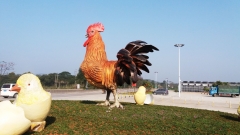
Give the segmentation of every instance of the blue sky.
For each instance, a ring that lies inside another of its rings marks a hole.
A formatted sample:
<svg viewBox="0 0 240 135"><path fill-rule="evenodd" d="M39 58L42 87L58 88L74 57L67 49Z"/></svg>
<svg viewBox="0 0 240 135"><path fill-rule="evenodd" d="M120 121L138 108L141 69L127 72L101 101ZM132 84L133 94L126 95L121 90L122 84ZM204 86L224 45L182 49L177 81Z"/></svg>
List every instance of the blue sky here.
<svg viewBox="0 0 240 135"><path fill-rule="evenodd" d="M109 60L117 60L116 55L119 50L125 47L128 42L136 40L142 40L154 45L160 49L160 51L149 54L152 65L150 68L150 73L144 73L142 78L155 80L155 76L154 72L158 72L157 79L162 82L166 78L171 81L178 82L178 48L174 47L174 44L186 44L181 49L181 80L186 81L213 81L240 82L240 24L240 0L153 0L149 1L145 0L123 0L119 1L99 0L83 0L79 1L51 0L32 1L28 0L18 1L0 0L0 61L15 62L14 72L20 74L30 71L35 74L44 74L67 71L73 74L77 71L85 55L86 48L83 47L87 27L91 24L97 22L101 22L105 27L102 37L105 43L107 55Z"/></svg>

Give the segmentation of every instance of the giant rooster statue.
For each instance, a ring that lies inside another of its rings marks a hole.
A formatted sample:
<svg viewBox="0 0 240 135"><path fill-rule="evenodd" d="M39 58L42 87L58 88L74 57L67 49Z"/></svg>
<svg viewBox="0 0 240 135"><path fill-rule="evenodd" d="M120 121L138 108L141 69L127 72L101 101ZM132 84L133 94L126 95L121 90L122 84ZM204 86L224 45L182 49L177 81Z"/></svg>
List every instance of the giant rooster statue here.
<svg viewBox="0 0 240 135"><path fill-rule="evenodd" d="M104 32L104 26L100 23L95 23L88 27L86 36L88 39L84 42L84 47L86 47L86 52L85 57L80 67L85 77L89 83L101 89L105 89L107 91L106 100L105 102L99 105L105 105L111 108L115 107L122 108L124 107L119 103L117 94L116 90L118 85L121 86L126 82L127 84L134 83L138 82L138 77L142 74L141 70L145 71L149 73L149 71L146 65L151 66L151 64L148 60L149 57L143 54L157 50L159 49L151 45L150 45L143 41L138 40L128 43L125 48L120 50L117 54L118 61L108 61L105 50L105 45L99 32ZM110 93L113 92L114 98L114 104L110 105L109 101Z"/></svg>

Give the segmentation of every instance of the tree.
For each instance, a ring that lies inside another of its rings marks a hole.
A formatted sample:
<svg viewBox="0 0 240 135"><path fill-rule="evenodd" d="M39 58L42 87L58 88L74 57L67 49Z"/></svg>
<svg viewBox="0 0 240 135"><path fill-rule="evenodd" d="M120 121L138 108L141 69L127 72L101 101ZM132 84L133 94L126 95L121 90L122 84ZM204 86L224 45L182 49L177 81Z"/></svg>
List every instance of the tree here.
<svg viewBox="0 0 240 135"><path fill-rule="evenodd" d="M12 72L8 74L8 82L16 82L20 75L17 75L13 72Z"/></svg>
<svg viewBox="0 0 240 135"><path fill-rule="evenodd" d="M7 75L1 75L0 80L0 85L1 87L3 83L15 83L19 77L21 75L17 75L13 72L12 72Z"/></svg>
<svg viewBox="0 0 240 135"><path fill-rule="evenodd" d="M151 82L147 80L144 80L143 82L143 86L146 87L146 90L151 90L153 87Z"/></svg>
<svg viewBox="0 0 240 135"><path fill-rule="evenodd" d="M54 86L55 82L55 77L56 73L50 73L52 74L44 75L39 76L39 78L43 86Z"/></svg>
<svg viewBox="0 0 240 135"><path fill-rule="evenodd" d="M58 74L59 75L58 78L60 84L63 85L67 86L69 84L74 84L75 82L75 76L71 75L72 74L66 71L64 71Z"/></svg>
<svg viewBox="0 0 240 135"><path fill-rule="evenodd" d="M211 85L213 86L224 85L228 85L228 83L226 82L221 82L220 80L215 82Z"/></svg>
<svg viewBox="0 0 240 135"><path fill-rule="evenodd" d="M10 62L1 61L0 64L0 83L1 85L6 82L8 81L7 78L9 76L6 76L7 72L7 71L15 69L12 67L14 67L14 63Z"/></svg>
<svg viewBox="0 0 240 135"><path fill-rule="evenodd" d="M76 77L76 82L80 84L82 84L80 85L85 87L86 82L86 78L85 78L83 73L79 67L79 69L78 73Z"/></svg>
<svg viewBox="0 0 240 135"><path fill-rule="evenodd" d="M206 86L205 85L203 89L205 92L209 92L210 88Z"/></svg>
<svg viewBox="0 0 240 135"><path fill-rule="evenodd" d="M0 75L4 75L7 74L7 71L15 69L14 68L14 63L10 62L1 61L0 64Z"/></svg>
<svg viewBox="0 0 240 135"><path fill-rule="evenodd" d="M140 75L139 78L138 82L137 80L136 86L137 88L143 85L144 80L143 79Z"/></svg>

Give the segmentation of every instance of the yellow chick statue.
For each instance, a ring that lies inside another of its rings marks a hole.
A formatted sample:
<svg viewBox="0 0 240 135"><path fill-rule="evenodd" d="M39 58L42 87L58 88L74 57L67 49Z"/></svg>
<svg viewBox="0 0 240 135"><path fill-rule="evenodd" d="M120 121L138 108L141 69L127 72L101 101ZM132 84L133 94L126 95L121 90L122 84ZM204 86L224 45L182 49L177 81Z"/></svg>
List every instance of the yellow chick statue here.
<svg viewBox="0 0 240 135"><path fill-rule="evenodd" d="M134 99L137 104L140 105L144 105L144 102L146 98L146 88L144 86L140 86L138 90L134 95Z"/></svg>
<svg viewBox="0 0 240 135"><path fill-rule="evenodd" d="M47 92L43 89L39 79L38 77L30 73L26 73L28 74L24 74L18 78L16 84L12 89L12 90L19 91L20 88L20 92L19 92L16 100L15 101L16 106L18 106L22 108L27 119L31 120L31 126L30 130L39 132L43 130L45 128L46 122L45 120L50 110L51 104L51 93Z"/></svg>
<svg viewBox="0 0 240 135"><path fill-rule="evenodd" d="M17 135L22 134L28 130L30 126L31 122L31 121L27 119L24 115L24 112L22 108L12 104L10 101L7 100L5 101L0 102L0 135Z"/></svg>

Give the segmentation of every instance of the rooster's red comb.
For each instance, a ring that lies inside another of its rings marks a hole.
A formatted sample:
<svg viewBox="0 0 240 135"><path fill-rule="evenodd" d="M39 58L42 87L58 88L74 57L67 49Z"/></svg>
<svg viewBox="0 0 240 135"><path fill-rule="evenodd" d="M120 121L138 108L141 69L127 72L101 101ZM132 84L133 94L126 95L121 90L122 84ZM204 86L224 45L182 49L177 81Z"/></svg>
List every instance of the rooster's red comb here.
<svg viewBox="0 0 240 135"><path fill-rule="evenodd" d="M88 28L87 31L91 28L92 28L100 32L103 32L104 31L104 27L103 24L98 22L98 23L91 24Z"/></svg>

